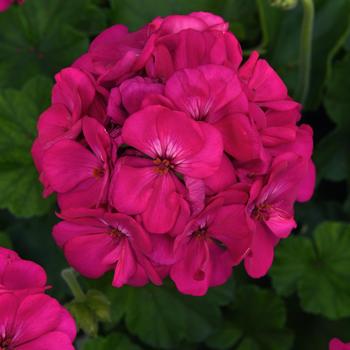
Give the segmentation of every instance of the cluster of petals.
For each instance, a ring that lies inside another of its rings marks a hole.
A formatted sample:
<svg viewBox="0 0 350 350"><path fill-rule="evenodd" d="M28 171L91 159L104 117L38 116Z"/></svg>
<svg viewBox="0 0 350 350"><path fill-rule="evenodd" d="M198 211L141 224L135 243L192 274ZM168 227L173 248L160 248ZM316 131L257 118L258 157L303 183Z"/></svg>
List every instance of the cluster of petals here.
<svg viewBox="0 0 350 350"><path fill-rule="evenodd" d="M14 251L3 248L0 248L0 349L3 350L74 350L72 343L76 335L76 327L73 319L66 309L59 304L55 299L45 294L47 280L45 271L38 265L30 261L22 260Z"/></svg>
<svg viewBox="0 0 350 350"><path fill-rule="evenodd" d="M344 343L340 340L336 338L334 338L330 341L329 346L329 350L350 350L350 343Z"/></svg>
<svg viewBox="0 0 350 350"><path fill-rule="evenodd" d="M32 154L46 195L56 192L62 221L54 227L53 234L58 245L62 248L69 263L84 276L98 278L108 271L114 271L113 285L119 287L125 284L140 286L150 282L159 285L168 275L183 294L204 295L209 287L223 284L232 273L232 268L242 262L250 276L257 278L266 274L273 261L274 247L296 227L293 211L294 203L308 201L314 189L315 171L311 158L313 145L311 127L300 123L300 105L289 97L286 87L272 67L255 52L243 63L241 46L222 18L209 13L197 12L186 15L175 15L155 19L140 30L130 33L124 25L116 25L102 32L91 44L88 52L57 74L50 107L39 117L38 136L33 145Z"/></svg>

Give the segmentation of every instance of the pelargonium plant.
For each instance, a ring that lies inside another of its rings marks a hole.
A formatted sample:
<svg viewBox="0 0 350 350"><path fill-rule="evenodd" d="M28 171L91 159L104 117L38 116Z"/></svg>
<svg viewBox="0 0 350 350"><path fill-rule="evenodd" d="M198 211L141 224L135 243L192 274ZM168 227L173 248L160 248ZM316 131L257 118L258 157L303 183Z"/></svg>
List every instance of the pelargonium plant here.
<svg viewBox="0 0 350 350"><path fill-rule="evenodd" d="M76 328L74 320L67 310L62 306L53 298L44 293L47 288L46 273L39 265L30 261L23 260L13 251L0 247L0 350L35 350L39 349L62 350L75 350L72 344L76 335Z"/></svg>
<svg viewBox="0 0 350 350"><path fill-rule="evenodd" d="M293 209L295 203L309 200L314 190L315 170L311 159L313 144L311 127L301 123L301 105L290 97L284 83L270 65L254 51L245 62L238 41L222 18L209 13L198 12L187 15L175 15L156 19L138 31L130 33L124 25L116 25L104 31L91 43L88 52L57 74L50 107L42 113L38 122L38 136L33 145L32 152L46 196L56 192L62 221L53 228L53 235L70 264L85 277L98 278L110 270L114 270L113 287L125 285L142 286L149 282L159 285L169 275L181 293L204 296L209 287L221 285L230 277L233 267L243 262L248 274L254 278L264 276L272 264L275 247L281 239L287 238L296 226Z"/></svg>

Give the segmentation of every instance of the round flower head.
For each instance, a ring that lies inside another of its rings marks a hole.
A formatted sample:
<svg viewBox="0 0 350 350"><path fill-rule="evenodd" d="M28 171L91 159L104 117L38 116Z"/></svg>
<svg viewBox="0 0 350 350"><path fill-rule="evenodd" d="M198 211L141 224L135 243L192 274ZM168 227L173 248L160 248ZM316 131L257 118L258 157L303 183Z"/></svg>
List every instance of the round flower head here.
<svg viewBox="0 0 350 350"><path fill-rule="evenodd" d="M52 104L38 119L38 136L33 145L32 152L46 196L53 192L57 193L63 221L54 227L54 237L70 264L87 277L98 278L108 271L114 271L113 286L119 287L125 284L139 286L149 282L160 284L167 275L174 281L180 292L195 295L204 295L209 287L223 284L229 277L234 266L243 263L249 275L256 278L266 275L273 261L274 248L281 239L286 239L296 226L293 207L296 201L305 202L312 196L315 180L315 170L312 160L312 129L301 122L301 106L289 96L286 86L271 66L255 52L243 63L241 46L222 18L210 13L196 12L185 15L173 15L163 18L158 17L136 32L129 32L125 26L116 24L103 32L94 39L86 53L55 76L56 82L52 92Z"/></svg>

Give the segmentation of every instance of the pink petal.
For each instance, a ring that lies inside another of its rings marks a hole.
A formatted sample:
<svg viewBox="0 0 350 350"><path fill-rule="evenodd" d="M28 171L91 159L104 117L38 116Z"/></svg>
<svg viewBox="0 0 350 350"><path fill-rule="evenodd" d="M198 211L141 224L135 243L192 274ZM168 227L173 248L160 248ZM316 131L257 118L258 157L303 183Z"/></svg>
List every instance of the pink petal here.
<svg viewBox="0 0 350 350"><path fill-rule="evenodd" d="M262 148L260 137L256 129L247 116L242 114L235 114L226 117L217 122L215 125L220 131L222 133L225 151L227 152L239 161L245 162L261 158Z"/></svg>
<svg viewBox="0 0 350 350"><path fill-rule="evenodd" d="M120 287L127 283L131 276L135 274L136 270L136 263L133 251L132 250L127 239L124 239L121 244L120 251L120 255L119 255L114 274L112 285L116 287Z"/></svg>
<svg viewBox="0 0 350 350"><path fill-rule="evenodd" d="M81 131L81 123L78 121L73 123L71 115L63 104L54 104L41 114L38 123L39 139L40 137L41 142L45 144L50 143L61 138L71 139L75 139Z"/></svg>
<svg viewBox="0 0 350 350"><path fill-rule="evenodd" d="M93 226L88 222L84 225L85 224L74 222L62 221L53 227L53 231L52 233L56 243L58 245L62 248L66 242L75 237L86 235L90 235L102 233L106 232L106 226L104 225L97 226ZM95 223L98 223L97 219Z"/></svg>
<svg viewBox="0 0 350 350"><path fill-rule="evenodd" d="M58 331L56 332L50 332L28 342L24 344L17 346L16 349L21 350L74 350L71 339L64 333Z"/></svg>
<svg viewBox="0 0 350 350"><path fill-rule="evenodd" d="M62 306L54 299L44 294L29 295L22 301L18 308L14 328L18 331L13 341L18 345L29 342L52 331L55 331L60 322Z"/></svg>
<svg viewBox="0 0 350 350"><path fill-rule="evenodd" d="M256 229L256 231L253 236L253 239L250 253L245 257L244 264L246 270L249 275L254 278L258 278L263 277L267 273L270 268L272 264L274 253L274 247L278 240L277 238L259 224Z"/></svg>
<svg viewBox="0 0 350 350"><path fill-rule="evenodd" d="M72 189L71 191L63 193L58 193L57 197L59 206L63 210L69 208L74 208L85 207L90 208L95 207L99 205L104 205L106 201L106 191L108 188L106 183L108 180L108 176L104 176L103 178L90 178L82 182Z"/></svg>
<svg viewBox="0 0 350 350"><path fill-rule="evenodd" d="M281 210L272 210L268 220L265 220L265 224L269 227L273 234L280 238L284 238L288 237L292 230L297 227L297 224L292 216L285 212Z"/></svg>
<svg viewBox="0 0 350 350"><path fill-rule="evenodd" d="M201 131L194 121L190 119L187 115L181 112L176 112L160 106L149 106L129 117L126 121L123 128L123 138L126 143L153 158L163 156L174 157L184 159L200 150L204 142Z"/></svg>
<svg viewBox="0 0 350 350"><path fill-rule="evenodd" d="M343 342L336 338L334 338L330 341L329 346L329 350L350 350L350 343L348 344L343 343Z"/></svg>
<svg viewBox="0 0 350 350"><path fill-rule="evenodd" d="M232 163L228 157L224 154L220 165L218 170L212 175L204 179L204 182L207 187L207 191L211 194L220 192L232 185L237 181L236 178L235 170Z"/></svg>
<svg viewBox="0 0 350 350"><path fill-rule="evenodd" d="M176 186L175 182L178 181L174 175L169 174L167 175L161 175L154 180L153 185L153 191L150 197L146 208L142 215L144 225L147 230L152 233L164 233L170 231L174 225L178 216L180 205L180 196L176 191ZM166 199L166 205L164 205L164 199Z"/></svg>
<svg viewBox="0 0 350 350"><path fill-rule="evenodd" d="M177 167L177 170L185 175L187 175L196 178L204 178L209 176L219 169L223 155L223 144L222 137L216 128L206 123L202 122L198 122L197 124L200 128L202 140L203 140L202 147L197 153L190 155L182 161L180 163Z"/></svg>
<svg viewBox="0 0 350 350"><path fill-rule="evenodd" d="M160 235L152 234L154 235L150 235L150 236L152 243L153 248L152 252L149 254L150 259L156 263L163 265L171 265L175 262L175 258L173 252L173 239L167 235Z"/></svg>
<svg viewBox="0 0 350 350"><path fill-rule="evenodd" d="M232 70L222 66L210 65L203 65L195 69L184 69L173 74L166 84L165 91L165 95L172 100L176 107L181 110L186 112L196 120L203 120L220 119L220 116L216 116L217 112L227 105L241 93L241 88L240 83L236 75Z"/></svg>
<svg viewBox="0 0 350 350"><path fill-rule="evenodd" d="M218 286L224 284L228 280L232 273L232 259L227 251L222 249L222 247L219 247L216 243L211 241L212 242L208 242L209 247L211 256L212 266L212 271L210 281L210 287Z"/></svg>
<svg viewBox="0 0 350 350"><path fill-rule="evenodd" d="M190 205L193 216L194 215L198 214L204 207L205 203L205 196L206 192L205 183L202 179L198 179L192 178L188 176L184 176L185 185L187 190L187 199Z"/></svg>
<svg viewBox="0 0 350 350"><path fill-rule="evenodd" d="M134 78L124 81L120 86L120 91L123 104L127 111L131 114L139 110L141 107L143 99L148 95L153 93L158 94L156 93L162 94L163 90L163 85L161 84L152 82L152 81L138 76Z"/></svg>
<svg viewBox="0 0 350 350"><path fill-rule="evenodd" d="M7 331L11 329L13 322L14 317L15 317L19 302L19 299L12 294L8 293L9 294L0 294L0 326L3 333L3 330Z"/></svg>
<svg viewBox="0 0 350 350"><path fill-rule="evenodd" d="M43 161L43 169L50 184L55 191L60 192L66 192L74 188L79 183L88 179L93 178L95 169L101 169L101 163L97 160L95 156L84 147L76 142L68 140L62 140L54 145L48 150L46 152Z"/></svg>
<svg viewBox="0 0 350 350"><path fill-rule="evenodd" d="M11 262L6 268L2 277L2 283L6 288L10 290L14 290L36 288L45 288L47 281L45 270L40 266L33 262L19 259Z"/></svg>
<svg viewBox="0 0 350 350"><path fill-rule="evenodd" d="M314 192L316 180L316 169L314 164L311 159L307 164L306 169L306 174L302 179L299 185L299 187L297 195L297 201L300 202L305 202L310 200Z"/></svg>
<svg viewBox="0 0 350 350"><path fill-rule="evenodd" d="M119 211L131 215L142 213L147 207L148 203L153 191L153 184L157 176L154 170L153 163L149 160L133 157L124 157L120 159L111 181L110 196L110 203Z"/></svg>
<svg viewBox="0 0 350 350"><path fill-rule="evenodd" d="M104 259L109 253L115 249L116 244L110 236L106 234L95 234L80 236L68 240L64 246L64 252L69 264L73 266L79 273L89 278L98 278L113 267L113 264L104 263Z"/></svg>
<svg viewBox="0 0 350 350"><path fill-rule="evenodd" d="M181 293L197 296L205 295L209 287L211 276L211 264L209 251L206 243L201 239L194 239L185 246L181 247L183 257L173 265L170 271L170 275L176 286Z"/></svg>
<svg viewBox="0 0 350 350"><path fill-rule="evenodd" d="M107 213L103 216L103 220L111 226L116 228L120 228L123 232L127 234L129 240L134 247L146 254L150 253L152 250L152 244L148 234L144 230L140 224L134 219L130 216L118 213Z"/></svg>
<svg viewBox="0 0 350 350"><path fill-rule="evenodd" d="M232 258L232 264L238 264L246 254L252 242L252 232L248 224L246 214L246 207L243 205L228 205L230 206L225 206L218 209L212 223L208 226L212 237L225 244Z"/></svg>
<svg viewBox="0 0 350 350"><path fill-rule="evenodd" d="M61 314L61 318L59 323L56 329L56 331L64 333L68 336L71 341L74 341L75 338L77 333L77 328L74 320L70 313L66 309L62 307Z"/></svg>
<svg viewBox="0 0 350 350"><path fill-rule="evenodd" d="M211 28L217 30L223 31L227 31L228 29L228 23L224 21L222 17L213 14L209 12L204 12L200 11L202 12L191 12L189 16L201 19L204 22Z"/></svg>
<svg viewBox="0 0 350 350"><path fill-rule="evenodd" d="M110 146L110 139L109 135L105 129L96 119L88 117L84 117L82 121L82 127L85 139L91 149L97 158L102 162L107 163L107 156L109 156Z"/></svg>

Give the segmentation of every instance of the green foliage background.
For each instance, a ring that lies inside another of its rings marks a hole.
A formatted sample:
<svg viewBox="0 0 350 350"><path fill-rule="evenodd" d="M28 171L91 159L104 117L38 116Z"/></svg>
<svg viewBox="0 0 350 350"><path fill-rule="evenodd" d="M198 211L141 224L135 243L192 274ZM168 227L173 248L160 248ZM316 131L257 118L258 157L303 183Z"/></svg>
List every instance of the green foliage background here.
<svg viewBox="0 0 350 350"><path fill-rule="evenodd" d="M276 251L276 259L268 277L255 281L248 278L241 268L236 269L231 280L224 286L210 290L207 296L199 298L180 295L168 280L163 287L148 286L140 289L126 287L117 290L109 286L110 276L98 281L89 281L79 277L85 296L79 300L75 299L59 274L67 265L63 256L50 237L51 227L56 222L54 198L44 200L30 154L31 145L36 133L35 127L38 116L49 104L54 74L85 52L91 39L106 27L115 23L122 23L134 30L157 16L202 10L217 13L230 22L231 29L241 41L246 54L257 47L288 84L291 95L295 93L299 68L299 39L303 11L301 4L289 11L271 7L267 0L27 0L23 6L15 6L0 16L0 245L14 248L24 258L35 260L47 269L50 284L54 286L50 293L66 304L76 318L82 330L77 341L77 348L84 350L191 349L278 350L327 350L330 338L337 337L350 342L350 32L350 0L314 0L316 10L312 46L311 83L305 106L303 121L312 125L315 133L315 160L317 167L317 187L314 197L309 203L298 206L296 213L299 226L293 236L280 244Z"/></svg>

